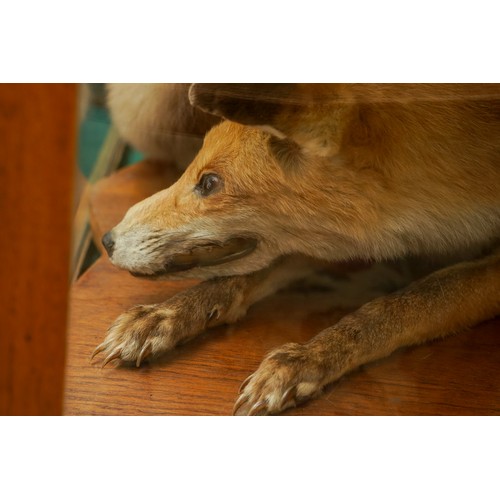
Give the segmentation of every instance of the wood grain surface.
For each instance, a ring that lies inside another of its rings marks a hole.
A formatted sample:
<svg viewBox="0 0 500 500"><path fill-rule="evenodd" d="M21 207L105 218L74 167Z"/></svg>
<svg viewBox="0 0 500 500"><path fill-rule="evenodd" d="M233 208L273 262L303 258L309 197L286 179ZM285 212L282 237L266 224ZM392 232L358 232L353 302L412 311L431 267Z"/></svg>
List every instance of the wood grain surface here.
<svg viewBox="0 0 500 500"><path fill-rule="evenodd" d="M77 86L69 84L46 84L10 85L2 84L0 88L0 213L1 217L0 272L1 279L0 300L0 415L53 415L62 413L63 375L66 338L65 337L69 283L69 262L73 184L76 156L76 128Z"/></svg>
<svg viewBox="0 0 500 500"><path fill-rule="evenodd" d="M108 327L119 314L136 304L160 302L191 285L195 282L150 282L137 279L115 268L103 257L79 279L72 289L64 413L71 415L230 415L241 381L257 368L265 353L273 348L290 341L303 342L335 322L347 311L337 308L330 292L295 290L284 291L253 306L246 317L236 325L215 328L152 363L136 368L92 365L89 358L93 350L102 340ZM500 319L495 319L466 332L421 346L402 349L385 359L364 366L326 388L323 397L286 411L287 415L500 415ZM103 182L95 193L93 211L106 231L119 220L128 206L167 184L166 175L159 164L142 163Z"/></svg>

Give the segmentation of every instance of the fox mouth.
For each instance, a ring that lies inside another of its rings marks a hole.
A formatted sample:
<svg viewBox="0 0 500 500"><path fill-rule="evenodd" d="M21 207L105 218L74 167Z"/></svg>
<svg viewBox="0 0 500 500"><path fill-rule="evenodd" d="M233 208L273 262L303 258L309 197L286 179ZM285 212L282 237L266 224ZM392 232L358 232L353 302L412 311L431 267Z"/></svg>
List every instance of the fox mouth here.
<svg viewBox="0 0 500 500"><path fill-rule="evenodd" d="M160 270L150 274L146 274L134 272L130 272L134 277L147 278L155 278L160 276L189 270L195 268L213 266L222 264L245 257L254 251L257 246L257 240L253 238L239 237L234 237L222 243L218 242L201 244L193 247L186 252L172 255Z"/></svg>

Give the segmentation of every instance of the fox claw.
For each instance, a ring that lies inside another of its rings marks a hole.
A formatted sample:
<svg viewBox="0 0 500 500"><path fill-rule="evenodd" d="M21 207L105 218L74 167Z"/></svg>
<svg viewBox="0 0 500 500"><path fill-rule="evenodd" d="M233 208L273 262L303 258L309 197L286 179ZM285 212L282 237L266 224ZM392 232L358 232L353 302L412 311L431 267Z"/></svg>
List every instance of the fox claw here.
<svg viewBox="0 0 500 500"><path fill-rule="evenodd" d="M280 407L283 408L291 405L288 404L290 403L294 403L296 402L297 390L296 386L291 386L293 387L288 388L283 395L280 401Z"/></svg>
<svg viewBox="0 0 500 500"><path fill-rule="evenodd" d="M233 416L237 415L238 410L247 402L248 398L249 397L245 394L241 394L241 395L236 402L233 409Z"/></svg>
<svg viewBox="0 0 500 500"><path fill-rule="evenodd" d="M268 407L266 402L261 400L254 404L249 411L247 415L249 416L253 416L257 415L261 413L266 414L268 410Z"/></svg>
<svg viewBox="0 0 500 500"><path fill-rule="evenodd" d="M121 350L117 350L113 352L106 358L101 366L101 368L103 368L110 362L121 357Z"/></svg>
<svg viewBox="0 0 500 500"><path fill-rule="evenodd" d="M252 378L254 374L252 374L246 378L241 385L239 389L238 393L241 394Z"/></svg>
<svg viewBox="0 0 500 500"><path fill-rule="evenodd" d="M104 343L102 343L96 347L96 348L93 352L90 358L90 362L92 362L95 356L102 352L106 349L106 343L102 342Z"/></svg>
<svg viewBox="0 0 500 500"><path fill-rule="evenodd" d="M147 358L152 352L152 348L150 343L147 343L143 348L140 353L137 359L136 363L136 367L139 368L143 360Z"/></svg>

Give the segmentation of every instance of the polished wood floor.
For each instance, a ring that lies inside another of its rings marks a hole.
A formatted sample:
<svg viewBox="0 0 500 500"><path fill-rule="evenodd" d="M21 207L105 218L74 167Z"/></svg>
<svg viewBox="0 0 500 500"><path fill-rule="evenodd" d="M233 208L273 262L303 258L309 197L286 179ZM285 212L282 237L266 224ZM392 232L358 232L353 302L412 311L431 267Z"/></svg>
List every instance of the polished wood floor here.
<svg viewBox="0 0 500 500"><path fill-rule="evenodd" d="M256 369L267 351L288 341L304 341L336 321L347 312L336 307L329 292L290 290L282 292L255 305L244 319L235 325L213 329L154 363L144 365L141 369L108 366L103 369L90 363L90 355L116 317L128 308L140 303L152 303L164 300L194 283L150 282L136 279L113 266L103 257L72 286L64 410L67 415L230 415L241 381ZM466 332L421 346L402 349L386 359L366 365L326 388L323 397L287 411L286 415L500 415L500 318L482 324ZM119 221L129 206L172 182L177 174L159 164L145 162L126 169L99 183L92 194L92 223L95 234L102 234Z"/></svg>

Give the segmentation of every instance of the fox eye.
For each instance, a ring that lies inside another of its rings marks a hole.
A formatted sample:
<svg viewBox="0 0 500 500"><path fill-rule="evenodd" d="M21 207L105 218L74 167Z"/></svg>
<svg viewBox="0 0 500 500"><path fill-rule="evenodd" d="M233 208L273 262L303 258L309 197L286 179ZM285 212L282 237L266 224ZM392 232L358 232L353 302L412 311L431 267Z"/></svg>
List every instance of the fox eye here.
<svg viewBox="0 0 500 500"><path fill-rule="evenodd" d="M213 173L207 173L202 175L195 189L200 195L205 197L214 193L218 191L222 188L223 182L221 178L217 174Z"/></svg>

